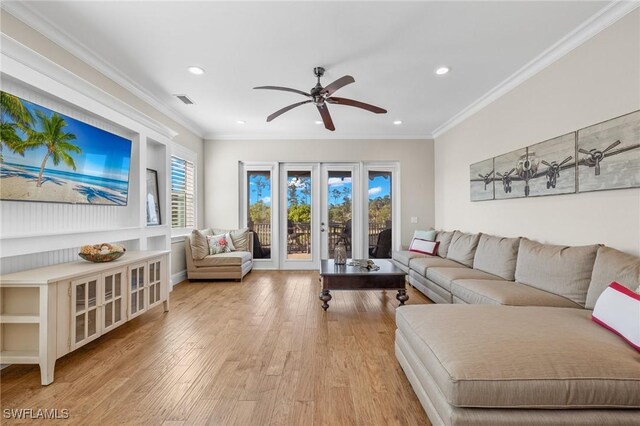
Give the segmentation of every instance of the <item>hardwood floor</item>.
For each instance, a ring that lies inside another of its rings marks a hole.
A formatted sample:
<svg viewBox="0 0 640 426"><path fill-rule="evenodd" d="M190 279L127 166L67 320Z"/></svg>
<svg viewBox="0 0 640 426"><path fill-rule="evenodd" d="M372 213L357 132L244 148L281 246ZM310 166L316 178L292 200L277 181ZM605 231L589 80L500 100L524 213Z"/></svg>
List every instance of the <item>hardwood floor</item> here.
<svg viewBox="0 0 640 426"><path fill-rule="evenodd" d="M398 304L394 291L335 291L328 312L320 309L318 272L277 272L253 271L241 282L184 282L174 287L171 297L171 310L167 313L158 307L57 361L54 384L42 387L37 366L12 365L0 372L1 409L68 409L73 424L224 425L428 425L429 421L394 356L395 309ZM409 304L430 303L421 293L409 287ZM21 422L3 419L2 424L17 424Z"/></svg>

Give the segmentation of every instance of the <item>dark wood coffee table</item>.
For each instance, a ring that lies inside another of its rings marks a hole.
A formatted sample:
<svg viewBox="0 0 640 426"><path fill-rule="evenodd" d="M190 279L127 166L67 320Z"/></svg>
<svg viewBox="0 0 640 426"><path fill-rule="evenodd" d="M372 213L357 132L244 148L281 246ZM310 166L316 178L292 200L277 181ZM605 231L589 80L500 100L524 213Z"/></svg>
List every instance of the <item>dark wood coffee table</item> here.
<svg viewBox="0 0 640 426"><path fill-rule="evenodd" d="M402 306L410 297L406 294L405 281L406 273L392 264L389 260L383 259L375 259L374 262L381 268L376 271L370 271L364 268L345 265L335 265L333 260L321 260L320 281L322 290L319 297L322 302L322 308L326 311L330 305L328 303L332 298L329 290L397 290L396 298Z"/></svg>

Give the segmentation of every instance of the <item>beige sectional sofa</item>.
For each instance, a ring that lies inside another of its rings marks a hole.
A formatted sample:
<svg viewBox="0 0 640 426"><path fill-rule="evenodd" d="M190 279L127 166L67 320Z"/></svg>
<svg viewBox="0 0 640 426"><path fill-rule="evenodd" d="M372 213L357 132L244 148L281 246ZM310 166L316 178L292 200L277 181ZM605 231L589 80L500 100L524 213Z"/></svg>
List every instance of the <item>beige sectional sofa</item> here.
<svg viewBox="0 0 640 426"><path fill-rule="evenodd" d="M438 425L576 425L640 424L640 354L618 336L591 321L591 312L599 295L613 280L635 290L640 284L640 258L600 245L569 247L542 244L523 238L506 238L457 232L439 232L440 245L438 256L432 257L405 251L393 253L393 262L407 272L409 282L439 304L400 307L397 311L396 356L433 424Z"/></svg>
<svg viewBox="0 0 640 426"><path fill-rule="evenodd" d="M253 235L247 228L236 230L208 229L194 230L189 236L185 237L185 252L187 267L187 279L234 279L241 280L253 268ZM222 234L229 232L237 251L210 255L206 236Z"/></svg>

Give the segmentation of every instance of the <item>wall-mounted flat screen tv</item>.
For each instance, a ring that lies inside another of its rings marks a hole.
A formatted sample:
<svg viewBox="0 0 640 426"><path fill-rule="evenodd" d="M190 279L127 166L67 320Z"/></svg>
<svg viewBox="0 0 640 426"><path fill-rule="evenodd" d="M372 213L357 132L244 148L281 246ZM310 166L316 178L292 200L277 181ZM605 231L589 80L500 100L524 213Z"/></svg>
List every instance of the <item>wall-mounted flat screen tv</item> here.
<svg viewBox="0 0 640 426"><path fill-rule="evenodd" d="M1 96L0 191L0 199L5 200L127 206L132 141L2 91Z"/></svg>

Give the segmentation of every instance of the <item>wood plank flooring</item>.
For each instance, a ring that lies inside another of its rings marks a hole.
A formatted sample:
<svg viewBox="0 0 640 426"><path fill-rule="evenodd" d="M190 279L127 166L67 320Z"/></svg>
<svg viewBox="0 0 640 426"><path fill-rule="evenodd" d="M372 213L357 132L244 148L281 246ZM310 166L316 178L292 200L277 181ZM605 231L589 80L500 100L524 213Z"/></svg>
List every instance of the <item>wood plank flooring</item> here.
<svg viewBox="0 0 640 426"><path fill-rule="evenodd" d="M328 312L320 309L318 272L281 272L253 271L241 282L184 282L174 287L171 297L171 310L166 314L159 306L57 361L54 384L42 387L38 366L13 365L0 371L0 408L68 409L73 424L218 425L429 425L429 421L394 355L395 309L398 304L394 291L335 291ZM421 293L409 287L409 304L430 303ZM22 422L2 418L2 424L18 424ZM38 419L37 424L49 423Z"/></svg>

